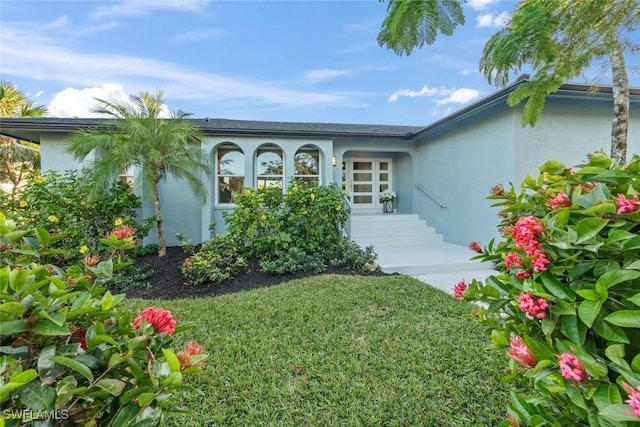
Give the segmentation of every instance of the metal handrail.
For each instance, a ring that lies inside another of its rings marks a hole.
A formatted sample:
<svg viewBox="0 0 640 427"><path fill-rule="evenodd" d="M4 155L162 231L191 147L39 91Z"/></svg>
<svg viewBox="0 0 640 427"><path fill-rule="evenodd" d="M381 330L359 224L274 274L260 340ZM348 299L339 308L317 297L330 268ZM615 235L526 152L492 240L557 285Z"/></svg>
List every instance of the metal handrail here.
<svg viewBox="0 0 640 427"><path fill-rule="evenodd" d="M447 206L439 199L432 194L427 191L418 184L415 184L416 188L430 198L442 208L447 208Z"/></svg>

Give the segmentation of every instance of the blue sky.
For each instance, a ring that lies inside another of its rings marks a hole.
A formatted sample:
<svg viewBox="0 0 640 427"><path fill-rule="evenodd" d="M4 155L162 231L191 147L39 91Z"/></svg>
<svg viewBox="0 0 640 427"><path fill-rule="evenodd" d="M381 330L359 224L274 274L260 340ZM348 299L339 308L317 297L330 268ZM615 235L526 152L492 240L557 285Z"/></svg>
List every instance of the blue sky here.
<svg viewBox="0 0 640 427"><path fill-rule="evenodd" d="M403 57L377 45L376 39L388 5L375 0L347 1L267 1L152 0L62 1L2 0L0 4L0 77L16 85L38 104L47 106L52 117L90 117L95 98L122 98L129 94L163 89L169 108L190 112L195 117L280 121L426 125L495 91L478 71L478 62L485 42L504 22L517 3L513 0L468 0L464 5L467 22L450 37L440 36L435 44ZM640 79L633 75L631 85L640 86ZM637 56L629 59L629 65L639 65Z"/></svg>

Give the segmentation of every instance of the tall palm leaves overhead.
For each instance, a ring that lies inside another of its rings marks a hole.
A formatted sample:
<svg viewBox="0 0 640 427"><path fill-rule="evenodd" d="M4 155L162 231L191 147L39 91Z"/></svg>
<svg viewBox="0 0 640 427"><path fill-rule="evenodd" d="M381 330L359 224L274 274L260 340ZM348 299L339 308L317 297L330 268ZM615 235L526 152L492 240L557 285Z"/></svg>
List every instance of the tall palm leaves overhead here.
<svg viewBox="0 0 640 427"><path fill-rule="evenodd" d="M203 203L206 197L206 189L201 178L210 172L208 158L200 149L201 132L197 126L187 119L188 113L168 110L164 102L162 90L158 90L155 94L143 92L124 101L114 101L99 99L94 112L104 115L107 119L103 126L81 131L71 138L69 150L77 160L83 160L93 152L98 156L91 169L97 186L103 187L109 185L130 167L136 168L145 196L153 200L159 237L159 256L166 256L166 244L159 189L159 183L170 176L185 182Z"/></svg>

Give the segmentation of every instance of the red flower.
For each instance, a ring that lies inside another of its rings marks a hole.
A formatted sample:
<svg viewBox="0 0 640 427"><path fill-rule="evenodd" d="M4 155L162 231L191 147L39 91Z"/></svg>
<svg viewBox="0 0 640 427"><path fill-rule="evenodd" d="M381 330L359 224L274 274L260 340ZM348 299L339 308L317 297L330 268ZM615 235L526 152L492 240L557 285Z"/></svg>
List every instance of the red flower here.
<svg viewBox="0 0 640 427"><path fill-rule="evenodd" d="M527 271L519 271L515 273L515 274L518 279L523 280L531 277L531 273Z"/></svg>
<svg viewBox="0 0 640 427"><path fill-rule="evenodd" d="M107 238L115 237L119 240L121 240L130 237L134 237L137 231L136 229L129 226L125 224L123 224L117 229L107 234Z"/></svg>
<svg viewBox="0 0 640 427"><path fill-rule="evenodd" d="M453 294L455 298L462 299L463 297L462 293L467 290L468 287L464 279L458 283L454 286L453 290Z"/></svg>
<svg viewBox="0 0 640 427"><path fill-rule="evenodd" d="M548 307L548 302L543 298L539 298L536 300L531 294L525 293L521 293L519 296L519 309L526 313L526 317L531 320L536 319L542 319L546 317L546 313L545 311Z"/></svg>
<svg viewBox="0 0 640 427"><path fill-rule="evenodd" d="M140 316L137 317L132 321L131 326L136 330L140 330L140 323L143 321L153 326L153 327L157 333L165 333L168 335L172 335L175 329L176 321L173 319L170 311L160 308L149 307L142 312Z"/></svg>
<svg viewBox="0 0 640 427"><path fill-rule="evenodd" d="M558 209L562 207L568 207L572 206L571 200L569 198L564 192L561 191L556 195L552 193L549 199L544 203L548 208L552 210Z"/></svg>
<svg viewBox="0 0 640 427"><path fill-rule="evenodd" d="M561 372L562 376L566 379L581 382L589 378L581 362L577 357L572 354L568 353L564 353L559 356L559 365Z"/></svg>
<svg viewBox="0 0 640 427"><path fill-rule="evenodd" d="M74 329L71 335L72 341L75 342L79 343L81 348L85 350L87 349L86 340L86 332L83 328L79 327L78 327Z"/></svg>
<svg viewBox="0 0 640 427"><path fill-rule="evenodd" d="M469 249L478 253L482 253L482 249L478 241L472 241L468 246Z"/></svg>
<svg viewBox="0 0 640 427"><path fill-rule="evenodd" d="M621 215L621 214L634 212L637 208L640 203L638 199L638 195L636 194L633 195L633 199L628 199L622 194L618 194L616 201L617 207L618 207L617 211L617 215Z"/></svg>
<svg viewBox="0 0 640 427"><path fill-rule="evenodd" d="M505 256L504 260L505 266L506 268L519 267L523 267L523 264L519 254L516 252L510 252Z"/></svg>
<svg viewBox="0 0 640 427"><path fill-rule="evenodd" d="M193 366L192 357L195 355L201 354L204 352L204 348L195 341L191 341L186 344L184 349L176 354L176 355L180 362L181 369L184 369Z"/></svg>
<svg viewBox="0 0 640 427"><path fill-rule="evenodd" d="M524 366L531 368L535 367L537 363L537 360L530 351L520 336L512 337L510 344L510 348L507 353L507 356L512 359Z"/></svg>

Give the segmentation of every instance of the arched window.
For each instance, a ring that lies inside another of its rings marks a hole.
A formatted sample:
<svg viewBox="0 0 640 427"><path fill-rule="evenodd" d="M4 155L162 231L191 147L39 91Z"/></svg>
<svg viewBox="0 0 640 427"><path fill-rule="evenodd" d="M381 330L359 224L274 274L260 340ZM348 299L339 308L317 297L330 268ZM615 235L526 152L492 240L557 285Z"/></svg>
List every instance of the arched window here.
<svg viewBox="0 0 640 427"><path fill-rule="evenodd" d="M275 187L283 188L284 170L283 154L281 149L274 145L264 145L259 148L257 152L256 162L257 180L257 188L259 189Z"/></svg>
<svg viewBox="0 0 640 427"><path fill-rule="evenodd" d="M231 204L235 203L235 197L243 192L244 187L245 167L245 163L244 154L238 146L231 144L226 144L218 148L216 155L217 195L216 199L218 204Z"/></svg>
<svg viewBox="0 0 640 427"><path fill-rule="evenodd" d="M319 185L320 171L320 151L315 147L308 145L302 147L296 152L294 160L295 172L295 176L296 180L304 182L308 185Z"/></svg>

